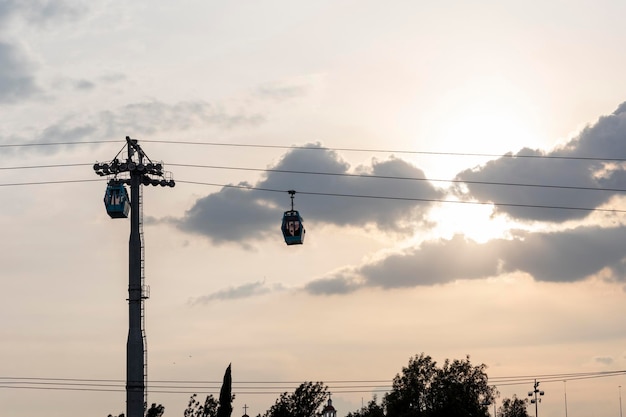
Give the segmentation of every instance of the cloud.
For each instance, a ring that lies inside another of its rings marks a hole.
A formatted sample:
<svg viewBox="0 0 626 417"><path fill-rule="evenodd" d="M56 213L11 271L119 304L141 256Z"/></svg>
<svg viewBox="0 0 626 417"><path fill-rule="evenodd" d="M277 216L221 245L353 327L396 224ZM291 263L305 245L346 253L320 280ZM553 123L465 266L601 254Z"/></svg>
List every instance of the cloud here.
<svg viewBox="0 0 626 417"><path fill-rule="evenodd" d="M603 356L593 357L594 362L601 363L599 364L606 365L611 365L614 363L614 359L611 357Z"/></svg>
<svg viewBox="0 0 626 417"><path fill-rule="evenodd" d="M602 117L593 125L588 126L576 137L560 148L547 152L525 148L518 152L489 162L477 168L464 170L457 175L456 180L466 181L467 193L462 193L465 198L517 205L519 206L498 206L494 209L496 213L502 213L519 220L561 222L586 217L591 211L527 207L534 206L584 208L593 209L607 203L613 196L623 194L618 191L603 191L584 189L585 188L597 188L622 189L626 175L626 164L619 162L594 160L589 158L613 158L617 155L626 155L626 143L623 138L626 127L626 102L612 114ZM481 182L496 182L508 184L554 185L573 188L529 187L509 185L477 184ZM554 157L566 157L575 159L554 159Z"/></svg>
<svg viewBox="0 0 626 417"><path fill-rule="evenodd" d="M28 2L21 2L21 8L26 19L31 23L35 25L45 25L64 20L74 20L83 14L86 10L86 4L82 2L75 2L59 0L32 0Z"/></svg>
<svg viewBox="0 0 626 417"><path fill-rule="evenodd" d="M157 101L130 103L115 111L102 112L98 116L98 123L106 127L107 137L114 137L124 136L129 132L140 132L145 135L165 130L186 130L194 126L212 126L224 129L228 129L245 126L255 126L264 122L263 116L256 114L248 114L242 111L232 112L219 105L215 105L201 101L186 101L170 104Z"/></svg>
<svg viewBox="0 0 626 417"><path fill-rule="evenodd" d="M28 138L16 136L0 138L0 143L18 143L22 144L35 143L75 142L112 139L122 140L130 132L139 136L174 130L178 132L195 127L213 127L225 129L253 126L263 122L263 117L258 114L248 114L242 111L232 112L219 106L199 101L188 101L171 104L157 101L131 103L111 111L103 111L90 115L69 115L43 128L39 132ZM20 152L35 152L52 153L60 151L64 147L31 147L19 149ZM2 86L2 78L0 74L0 95ZM90 88L87 83L83 88ZM0 58L2 53L0 43Z"/></svg>
<svg viewBox="0 0 626 417"><path fill-rule="evenodd" d="M229 241L239 241L243 244L246 240L259 238L269 231L268 225L273 225L277 231L279 227L276 222L280 220L280 212L269 207L261 198L259 192L235 188L223 188L220 192L212 194L198 200L191 209L187 211L182 219L175 220L175 224L184 231L209 237L217 244ZM250 186L246 183L240 183L239 186Z"/></svg>
<svg viewBox="0 0 626 417"><path fill-rule="evenodd" d="M483 243L478 243L457 235L451 239L426 242L420 246L387 256L379 260L310 282L304 289L311 294L345 294L363 287L374 287L386 289L439 285L459 280L487 278L517 272L527 273L538 281L561 282L573 282L583 280L603 271L603 278L624 281L624 264L625 256L622 249L626 241L626 227L604 228L589 226L560 232L540 233L517 232L512 239L498 239Z"/></svg>
<svg viewBox="0 0 626 417"><path fill-rule="evenodd" d="M10 103L18 101L31 96L39 91L33 75L31 65L17 47L11 44L0 41L0 103Z"/></svg>
<svg viewBox="0 0 626 417"><path fill-rule="evenodd" d="M20 17L30 24L39 27L65 20L71 20L76 18L83 14L86 9L86 4L83 2L76 2L60 0L31 0L27 1L19 0L2 0L0 3L0 22L15 17Z"/></svg>
<svg viewBox="0 0 626 417"><path fill-rule="evenodd" d="M516 239L503 246L502 255L505 265L505 271L511 272L518 271L527 272L539 281L570 282L582 280L595 274L606 268L611 269L611 277L617 280L624 280L622 272L623 267L624 253L622 248L626 241L624 234L626 227L604 228L596 226L587 226L559 232L547 233L523 233Z"/></svg>
<svg viewBox="0 0 626 417"><path fill-rule="evenodd" d="M258 98L280 101L301 97L306 95L308 88L304 85L273 83L261 86L258 88L255 94Z"/></svg>
<svg viewBox="0 0 626 417"><path fill-rule="evenodd" d="M217 291L213 293L191 299L189 303L193 305L200 304L207 304L213 301L222 300L229 300L246 298L263 295L272 292L285 290L282 286L278 285L271 287L267 286L263 280L255 282L244 284L237 287L231 287L227 289Z"/></svg>
<svg viewBox="0 0 626 417"><path fill-rule="evenodd" d="M9 32L10 22L16 19L20 19L36 28L45 28L63 21L73 20L82 15L85 10L85 3L59 0L32 0L28 1L10 0L0 0L0 32ZM35 76L32 63L27 59L24 49L16 41L0 40L0 104L13 103L30 97L41 91L35 80Z"/></svg>
<svg viewBox="0 0 626 417"><path fill-rule="evenodd" d="M54 88L67 89L82 91L92 90L96 87L95 83L89 80L85 79L76 79L62 78L53 82L52 84Z"/></svg>
<svg viewBox="0 0 626 417"><path fill-rule="evenodd" d="M357 277L348 278L349 270L345 271L345 272L337 274L338 275L313 281L307 284L304 288L306 292L317 295L343 295L355 291L362 286Z"/></svg>
<svg viewBox="0 0 626 417"><path fill-rule="evenodd" d="M268 190L284 190L284 193L261 193L257 191L225 189L201 199L179 220L178 225L182 230L202 234L218 244L225 241L241 242L260 237L279 227L282 212L290 208L290 201L286 191L292 189L296 190L295 207L307 221L344 226L364 226L373 225L382 230L404 233L410 233L416 225L424 224L426 213L432 205L432 200L443 197L443 192L436 189L427 181L393 180L375 177L401 177L424 178L423 172L407 162L394 158L384 161L373 160L371 166L359 166L350 176L350 166L334 151L322 148L317 144L292 150L285 154L254 187ZM381 198L346 197L349 195L355 196L396 197L414 197L423 201L399 201ZM321 173L318 175L304 174L306 172Z"/></svg>

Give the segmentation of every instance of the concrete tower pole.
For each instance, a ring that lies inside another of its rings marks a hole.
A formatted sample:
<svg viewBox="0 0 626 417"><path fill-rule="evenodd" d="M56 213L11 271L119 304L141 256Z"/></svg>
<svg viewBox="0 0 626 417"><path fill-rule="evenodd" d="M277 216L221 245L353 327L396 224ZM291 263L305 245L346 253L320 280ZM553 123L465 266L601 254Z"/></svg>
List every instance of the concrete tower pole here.
<svg viewBox="0 0 626 417"><path fill-rule="evenodd" d="M113 218L127 218L130 211L129 264L129 283L128 290L129 324L127 343L126 417L144 417L147 399L146 391L147 377L147 354L144 327L144 301L148 296L144 289L143 230L142 199L141 186L146 185L175 187L175 183L170 174L163 171L163 164L159 162L153 163L142 150L137 141L126 136L127 159L121 162L117 157L122 151L109 163L94 163L94 171L101 177L114 177L109 180L105 202L108 214ZM110 187L121 197L116 204L111 201ZM126 194L126 190L123 186L123 194L119 195L120 184L130 185L130 198ZM117 178L127 172L130 178ZM130 210L126 203L130 200Z"/></svg>
<svg viewBox="0 0 626 417"><path fill-rule="evenodd" d="M127 342L127 384L126 388L127 398L127 417L143 417L144 413L145 384L144 379L144 344L142 326L142 269L141 250L142 246L140 230L140 214L141 208L140 190L142 174L136 170L130 170L131 209L130 213L131 225L129 243L129 285L128 289L129 327ZM129 142L128 151L128 160L131 161L133 149ZM142 157L141 152L138 157Z"/></svg>

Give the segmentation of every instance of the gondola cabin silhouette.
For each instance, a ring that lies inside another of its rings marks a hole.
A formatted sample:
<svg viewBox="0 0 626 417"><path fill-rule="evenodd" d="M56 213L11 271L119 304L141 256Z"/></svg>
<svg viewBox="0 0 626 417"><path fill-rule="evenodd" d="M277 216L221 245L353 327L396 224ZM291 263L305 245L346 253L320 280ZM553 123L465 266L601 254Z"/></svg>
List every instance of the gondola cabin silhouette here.
<svg viewBox="0 0 626 417"><path fill-rule="evenodd" d="M291 210L285 212L283 216L282 226L282 230L285 242L287 245L291 245L302 244L304 240L305 232L302 222L302 218L297 210Z"/></svg>
<svg viewBox="0 0 626 417"><path fill-rule="evenodd" d="M111 218L127 218L130 210L130 203L127 191L123 183L113 180L108 183L104 198L104 202L107 213Z"/></svg>
<svg viewBox="0 0 626 417"><path fill-rule="evenodd" d="M285 211L283 216L281 228L286 245L292 245L303 244L305 234L305 230L303 225L302 218L297 210L294 210L293 204L293 200L295 192L294 190L289 190L291 197L291 210Z"/></svg>

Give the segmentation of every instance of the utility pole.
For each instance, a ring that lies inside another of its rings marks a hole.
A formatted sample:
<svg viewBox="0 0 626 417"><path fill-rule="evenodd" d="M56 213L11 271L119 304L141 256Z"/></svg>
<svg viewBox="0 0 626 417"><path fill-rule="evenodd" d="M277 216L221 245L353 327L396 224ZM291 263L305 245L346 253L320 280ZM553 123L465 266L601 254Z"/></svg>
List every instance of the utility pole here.
<svg viewBox="0 0 626 417"><path fill-rule="evenodd" d="M538 417L538 403L541 402L541 398L537 398L537 397L539 393L539 397L544 395L544 391L540 391L538 388L539 384L535 378L534 383L534 390L527 393L529 397L533 397L535 398L531 399L531 404L535 403L535 417Z"/></svg>
<svg viewBox="0 0 626 417"><path fill-rule="evenodd" d="M563 380L563 390L565 393L565 417L567 417L567 380Z"/></svg>
<svg viewBox="0 0 626 417"><path fill-rule="evenodd" d="M107 201L110 189L116 186L121 188L125 197L126 193L124 185L130 185L130 213L131 217L129 245L129 284L128 288L129 324L127 343L126 412L126 417L143 417L147 403L147 350L145 344L145 325L144 300L149 297L148 287L144 283L143 209L141 185L156 185L174 187L176 183L170 178L166 178L162 163L153 163L144 152L136 140L126 136L126 147L119 151L115 158L108 163L95 163L94 168L97 175L110 177L105 200L107 211L112 218L126 217L127 213L113 212L117 207L115 202ZM121 159L117 158L126 148L126 157Z"/></svg>

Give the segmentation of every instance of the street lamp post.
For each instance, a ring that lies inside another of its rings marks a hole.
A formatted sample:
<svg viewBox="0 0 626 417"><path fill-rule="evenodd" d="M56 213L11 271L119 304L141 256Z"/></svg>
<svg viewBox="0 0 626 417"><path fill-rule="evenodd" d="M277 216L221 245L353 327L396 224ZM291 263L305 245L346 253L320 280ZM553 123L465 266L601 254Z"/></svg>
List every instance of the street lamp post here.
<svg viewBox="0 0 626 417"><path fill-rule="evenodd" d="M538 395L543 396L544 395L544 391L540 391L538 388L539 384L535 378L534 383L534 387L533 391L528 392L528 397L535 397L531 399L531 404L535 404L535 417L538 417L538 403L541 402L541 398L538 398Z"/></svg>

